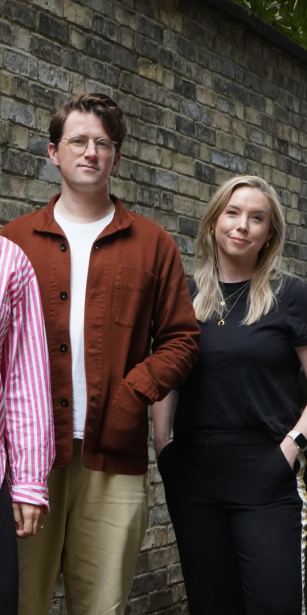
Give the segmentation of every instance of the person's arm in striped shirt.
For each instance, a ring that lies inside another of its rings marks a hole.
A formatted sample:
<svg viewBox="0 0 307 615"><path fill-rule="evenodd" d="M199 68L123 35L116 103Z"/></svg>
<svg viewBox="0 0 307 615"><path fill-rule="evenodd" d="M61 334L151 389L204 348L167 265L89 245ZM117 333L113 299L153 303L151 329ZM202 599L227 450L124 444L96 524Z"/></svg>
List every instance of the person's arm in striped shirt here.
<svg viewBox="0 0 307 615"><path fill-rule="evenodd" d="M36 533L40 526L42 515L49 510L47 480L54 457L54 441L51 394L50 389L49 362L41 302L37 281L31 265L23 253L17 248L18 265L12 273L8 287L8 295L11 307L10 324L4 344L1 368L4 388L5 432L11 472L12 485L11 490L17 533L20 537L26 537Z"/></svg>

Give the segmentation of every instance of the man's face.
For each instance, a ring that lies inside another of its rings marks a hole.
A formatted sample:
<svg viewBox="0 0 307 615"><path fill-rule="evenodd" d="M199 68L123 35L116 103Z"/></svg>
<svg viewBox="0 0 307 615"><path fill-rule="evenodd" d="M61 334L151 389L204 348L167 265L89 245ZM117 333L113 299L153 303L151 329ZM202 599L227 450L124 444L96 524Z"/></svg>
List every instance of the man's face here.
<svg viewBox="0 0 307 615"><path fill-rule="evenodd" d="M102 137L110 139L99 117L93 113L85 113L75 110L68 117L65 123L62 137L56 148L54 143L49 145L49 155L54 165L59 167L61 172L63 185L65 184L73 191L89 193L95 193L106 190L108 186L108 179L111 173L115 168L120 158L120 153L116 153L114 145L108 155L98 155L95 145L96 139ZM81 154L73 152L69 146L69 141L64 137L71 137L79 135L91 139L88 143L86 150Z"/></svg>

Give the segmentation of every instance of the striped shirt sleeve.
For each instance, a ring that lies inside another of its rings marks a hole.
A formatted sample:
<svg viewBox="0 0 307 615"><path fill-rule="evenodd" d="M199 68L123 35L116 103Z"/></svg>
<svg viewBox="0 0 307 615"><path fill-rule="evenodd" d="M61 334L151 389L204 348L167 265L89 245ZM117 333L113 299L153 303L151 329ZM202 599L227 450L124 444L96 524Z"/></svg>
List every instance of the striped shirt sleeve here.
<svg viewBox="0 0 307 615"><path fill-rule="evenodd" d="M4 430L11 472L11 492L13 501L25 502L44 506L49 510L47 480L55 454L53 423L48 354L39 288L32 266L22 251L15 246L15 258L9 278L7 290L7 295L10 308L9 324L3 347L1 370L3 389L4 414L5 420Z"/></svg>

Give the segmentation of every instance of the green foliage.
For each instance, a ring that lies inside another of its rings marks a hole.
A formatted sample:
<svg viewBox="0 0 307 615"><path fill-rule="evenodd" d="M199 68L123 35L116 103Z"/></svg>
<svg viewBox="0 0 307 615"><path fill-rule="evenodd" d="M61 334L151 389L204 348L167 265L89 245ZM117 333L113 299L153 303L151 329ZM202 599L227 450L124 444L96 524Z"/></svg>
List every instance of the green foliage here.
<svg viewBox="0 0 307 615"><path fill-rule="evenodd" d="M291 38L307 49L307 0L279 0L279 2L272 2L272 0L234 0L249 11L254 13L277 28L286 35Z"/></svg>

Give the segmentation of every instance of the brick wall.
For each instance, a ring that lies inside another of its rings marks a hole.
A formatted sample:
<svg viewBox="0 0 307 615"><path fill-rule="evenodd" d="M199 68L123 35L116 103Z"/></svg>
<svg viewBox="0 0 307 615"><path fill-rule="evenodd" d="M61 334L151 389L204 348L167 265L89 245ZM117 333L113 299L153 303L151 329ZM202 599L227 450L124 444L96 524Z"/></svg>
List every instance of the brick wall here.
<svg viewBox="0 0 307 615"><path fill-rule="evenodd" d="M112 189L128 207L158 222L173 234L180 248L186 273L191 275L194 268L194 241L198 224L213 188L234 174L248 173L261 175L276 187L284 207L287 224L287 240L284 256L284 267L305 277L307 256L307 164L305 148L307 141L307 123L306 64L254 30L251 26L218 9L208 0L30 0L26 1L0 0L0 84L1 90L0 141L0 221L4 223L44 205L59 188L59 175L46 156L49 120L55 109L73 93L99 90L111 94L126 111L129 135L123 149L123 156L116 174L111 181ZM164 493L156 467L153 449L150 442L150 525L144 543L127 611L129 615L163 614L182 615L187 612L177 549L165 504ZM50 612L54 615L66 614L62 584L56 588Z"/></svg>

